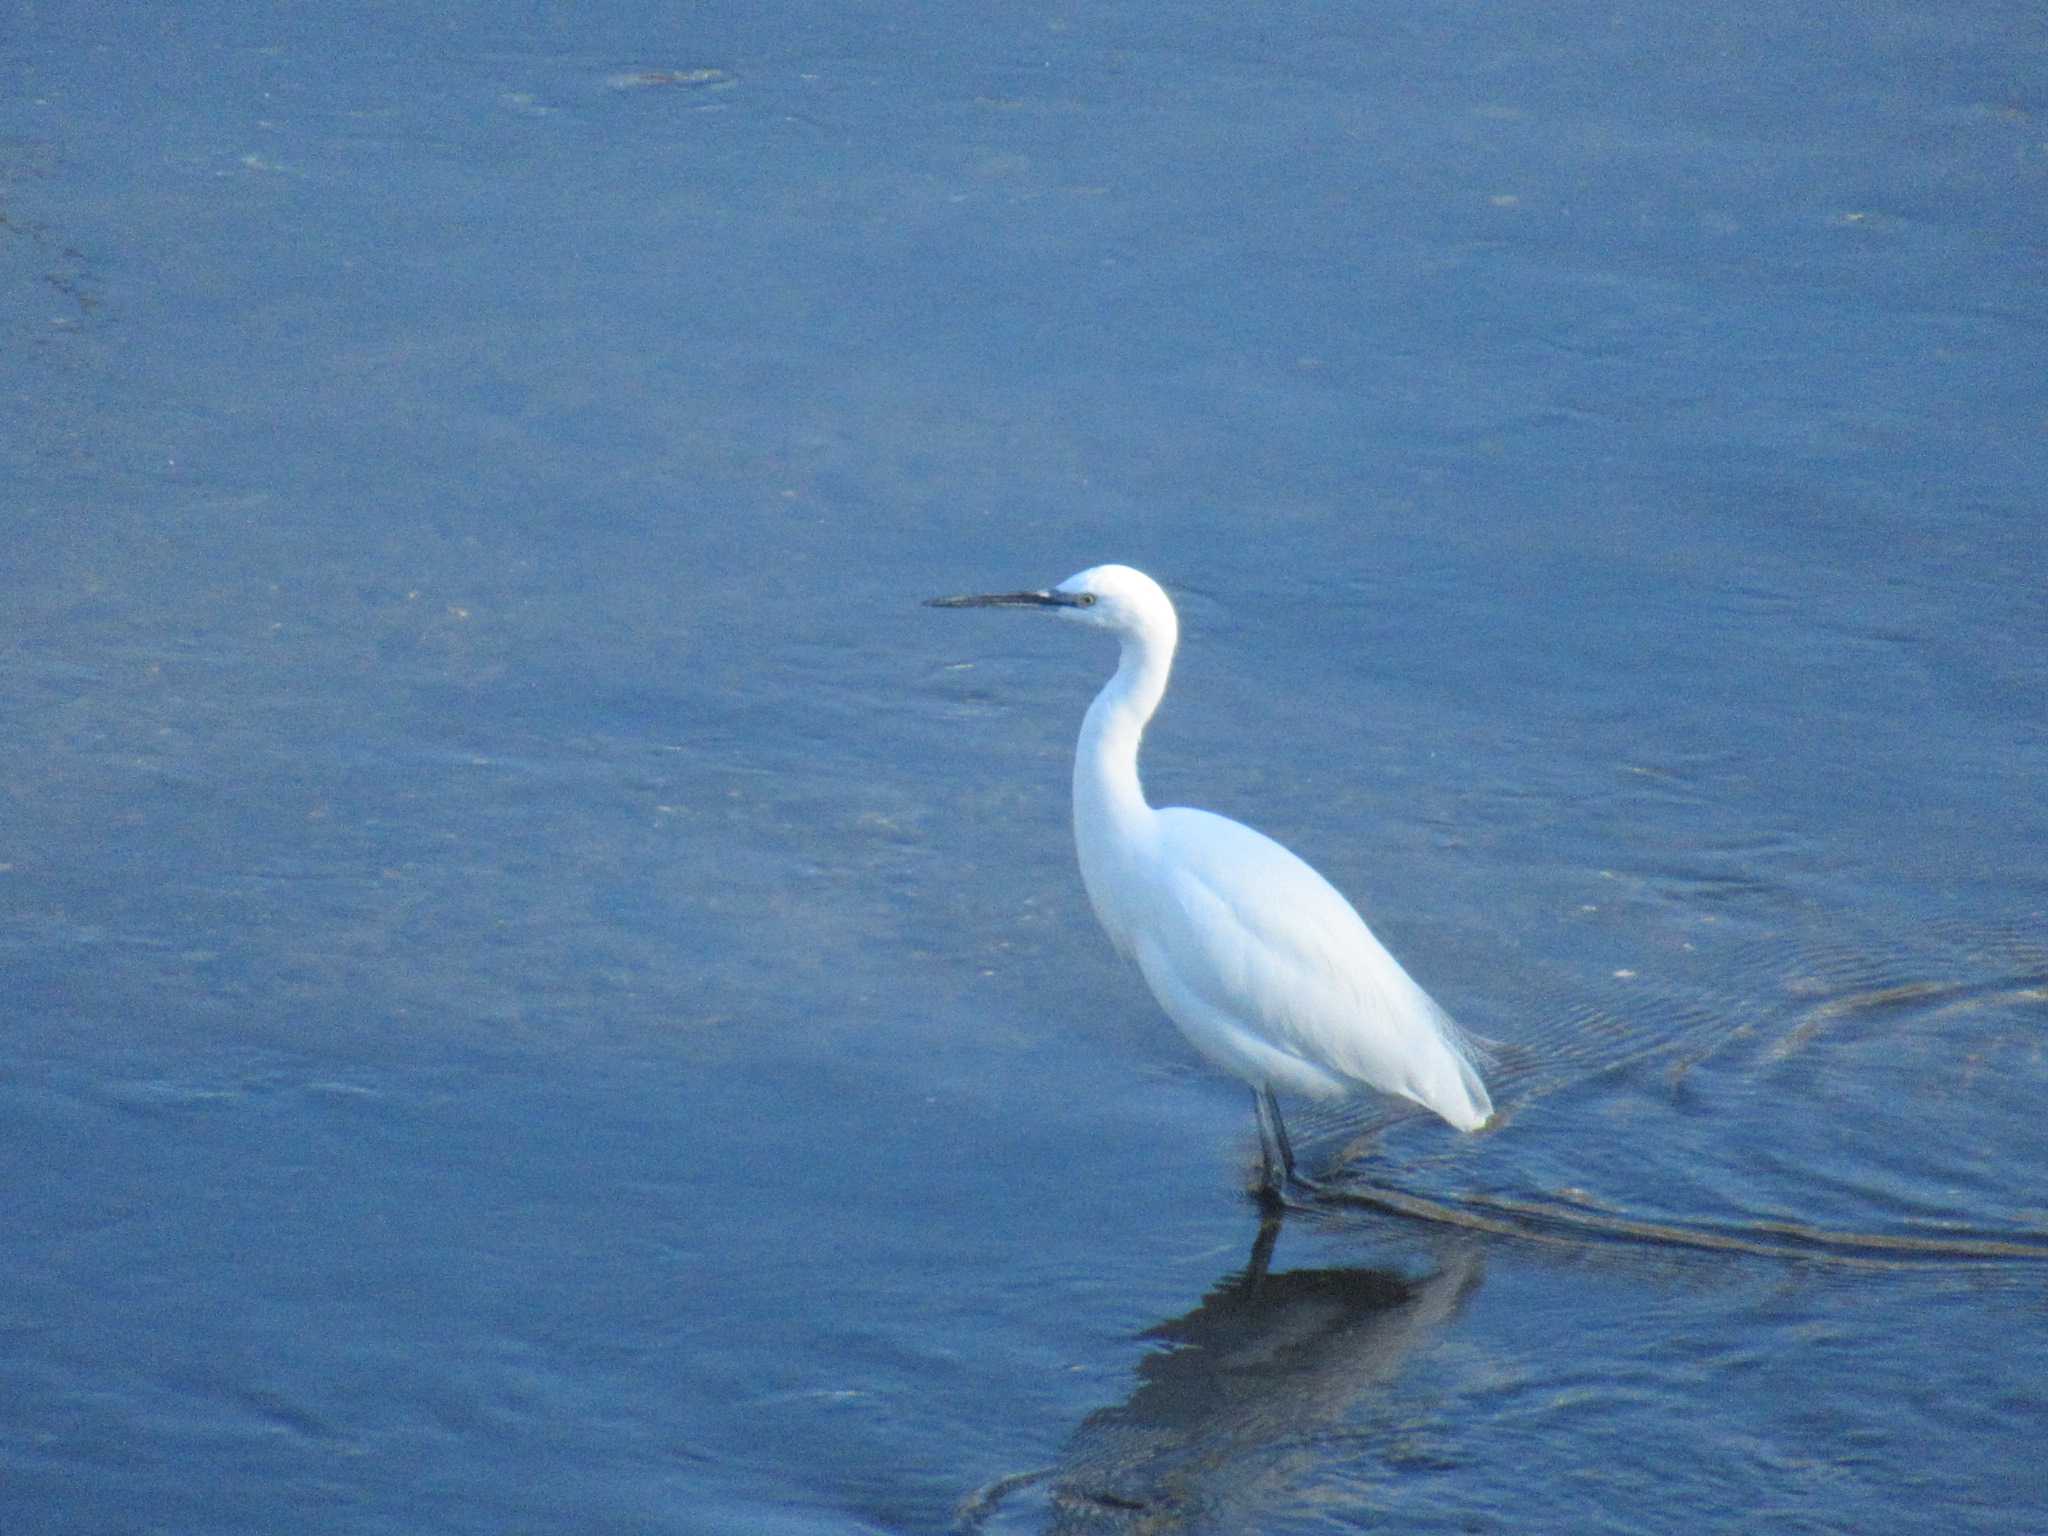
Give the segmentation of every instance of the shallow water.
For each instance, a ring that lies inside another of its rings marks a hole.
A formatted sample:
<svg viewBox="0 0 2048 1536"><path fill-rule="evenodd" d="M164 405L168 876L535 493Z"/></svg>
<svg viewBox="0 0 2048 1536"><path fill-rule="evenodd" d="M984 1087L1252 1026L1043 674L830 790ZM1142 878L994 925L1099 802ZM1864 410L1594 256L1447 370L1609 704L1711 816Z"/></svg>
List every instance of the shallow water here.
<svg viewBox="0 0 2048 1536"><path fill-rule="evenodd" d="M2048 58L2026 7L1785 15L1418 10L1351 24L1307 6L1195 19L1142 6L953 20L843 11L564 14L181 11L138 29L81 5L0 9L0 443L14 536L0 589L0 1024L0 1506L36 1530L2035 1530L2047 1522L2043 1166L2048 628L2039 207ZM927 613L927 594L1048 582L1103 558L1152 569L1182 605L1184 658L1146 759L1152 793L1247 818L1311 857L1493 1054L1499 1125L1472 1139L1369 1105L1292 1122L1351 1194L1260 1238L1245 1092L1202 1071L1093 928L1071 860L1064 787L1074 728L1111 659L1088 638L1020 615Z"/></svg>

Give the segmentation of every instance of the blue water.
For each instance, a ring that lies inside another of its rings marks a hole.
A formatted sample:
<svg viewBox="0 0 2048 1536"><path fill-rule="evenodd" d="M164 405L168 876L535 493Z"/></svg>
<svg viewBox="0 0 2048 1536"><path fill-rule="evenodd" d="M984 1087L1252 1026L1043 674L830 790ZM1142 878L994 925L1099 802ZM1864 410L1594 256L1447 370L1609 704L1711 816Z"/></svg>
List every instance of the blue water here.
<svg viewBox="0 0 2048 1536"><path fill-rule="evenodd" d="M2048 42L2033 6L1225 8L949 9L179 6L168 12L0 0L0 1052L0 1524L30 1531L2036 1531L2048 1524L2044 1055L2048 1002L2048 374ZM1281 836L1353 896L1409 968L1494 1049L1499 1125L1474 1139L1367 1107L1295 1120L1307 1151L1357 1193L1261 1237L1247 1096L1197 1064L1093 927L1071 859L1064 779L1079 714L1113 658L1063 625L919 609L932 593L1044 584L1105 558L1152 570L1181 604L1185 650L1145 762L1155 800L1209 805Z"/></svg>

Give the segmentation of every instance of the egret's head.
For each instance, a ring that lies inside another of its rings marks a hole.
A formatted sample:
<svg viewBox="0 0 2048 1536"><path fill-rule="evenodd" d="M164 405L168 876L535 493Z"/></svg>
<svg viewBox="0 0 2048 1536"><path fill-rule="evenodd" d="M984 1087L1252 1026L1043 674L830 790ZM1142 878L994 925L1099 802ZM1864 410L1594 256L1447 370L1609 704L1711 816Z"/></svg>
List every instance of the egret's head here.
<svg viewBox="0 0 2048 1536"><path fill-rule="evenodd" d="M1107 563L1078 573L1057 585L1050 594L1066 601L1061 616L1093 626L1127 634L1173 631L1177 626L1172 605L1163 589L1150 577L1132 567Z"/></svg>
<svg viewBox="0 0 2048 1536"><path fill-rule="evenodd" d="M1116 633L1125 638L1170 642L1177 634L1177 618L1167 594L1152 578L1131 567L1108 563L1079 572L1049 590L934 598L927 605L942 607L1010 606L1046 609L1065 619Z"/></svg>

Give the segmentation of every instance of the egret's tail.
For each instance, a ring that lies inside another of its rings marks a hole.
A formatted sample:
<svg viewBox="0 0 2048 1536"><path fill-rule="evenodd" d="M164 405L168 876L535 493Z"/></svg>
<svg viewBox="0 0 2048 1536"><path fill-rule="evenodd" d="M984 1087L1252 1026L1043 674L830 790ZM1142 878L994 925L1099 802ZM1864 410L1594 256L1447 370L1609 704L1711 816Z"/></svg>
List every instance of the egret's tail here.
<svg viewBox="0 0 2048 1536"><path fill-rule="evenodd" d="M1407 1095L1462 1132L1473 1132L1486 1124L1493 1112L1492 1102L1479 1070L1481 1050L1432 999L1430 1005L1442 1049L1416 1065Z"/></svg>
<svg viewBox="0 0 2048 1536"><path fill-rule="evenodd" d="M1460 1050L1453 1050L1458 1074L1456 1090L1442 1102L1433 1103L1429 1106L1459 1130L1468 1133L1482 1128L1492 1116L1493 1106L1489 1093L1474 1063Z"/></svg>

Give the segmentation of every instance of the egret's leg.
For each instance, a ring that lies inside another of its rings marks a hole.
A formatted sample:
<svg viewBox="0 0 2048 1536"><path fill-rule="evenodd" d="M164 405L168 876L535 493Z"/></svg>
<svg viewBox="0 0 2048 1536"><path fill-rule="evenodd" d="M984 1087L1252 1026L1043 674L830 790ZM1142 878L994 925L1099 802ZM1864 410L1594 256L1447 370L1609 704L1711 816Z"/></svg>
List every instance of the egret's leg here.
<svg viewBox="0 0 2048 1536"><path fill-rule="evenodd" d="M1297 1171L1293 1154L1276 1099L1269 1084L1254 1089L1260 1124L1266 1190L1273 1192L1288 1186L1316 1193L1321 1186ZM1274 1155L1277 1150L1280 1181L1275 1180Z"/></svg>
<svg viewBox="0 0 2048 1536"><path fill-rule="evenodd" d="M1269 1090L1255 1085L1252 1089L1260 1136L1262 1161L1260 1195L1267 1202L1277 1202L1291 1164L1291 1149L1287 1149L1281 1133L1275 1133L1278 1122L1277 1110Z"/></svg>

